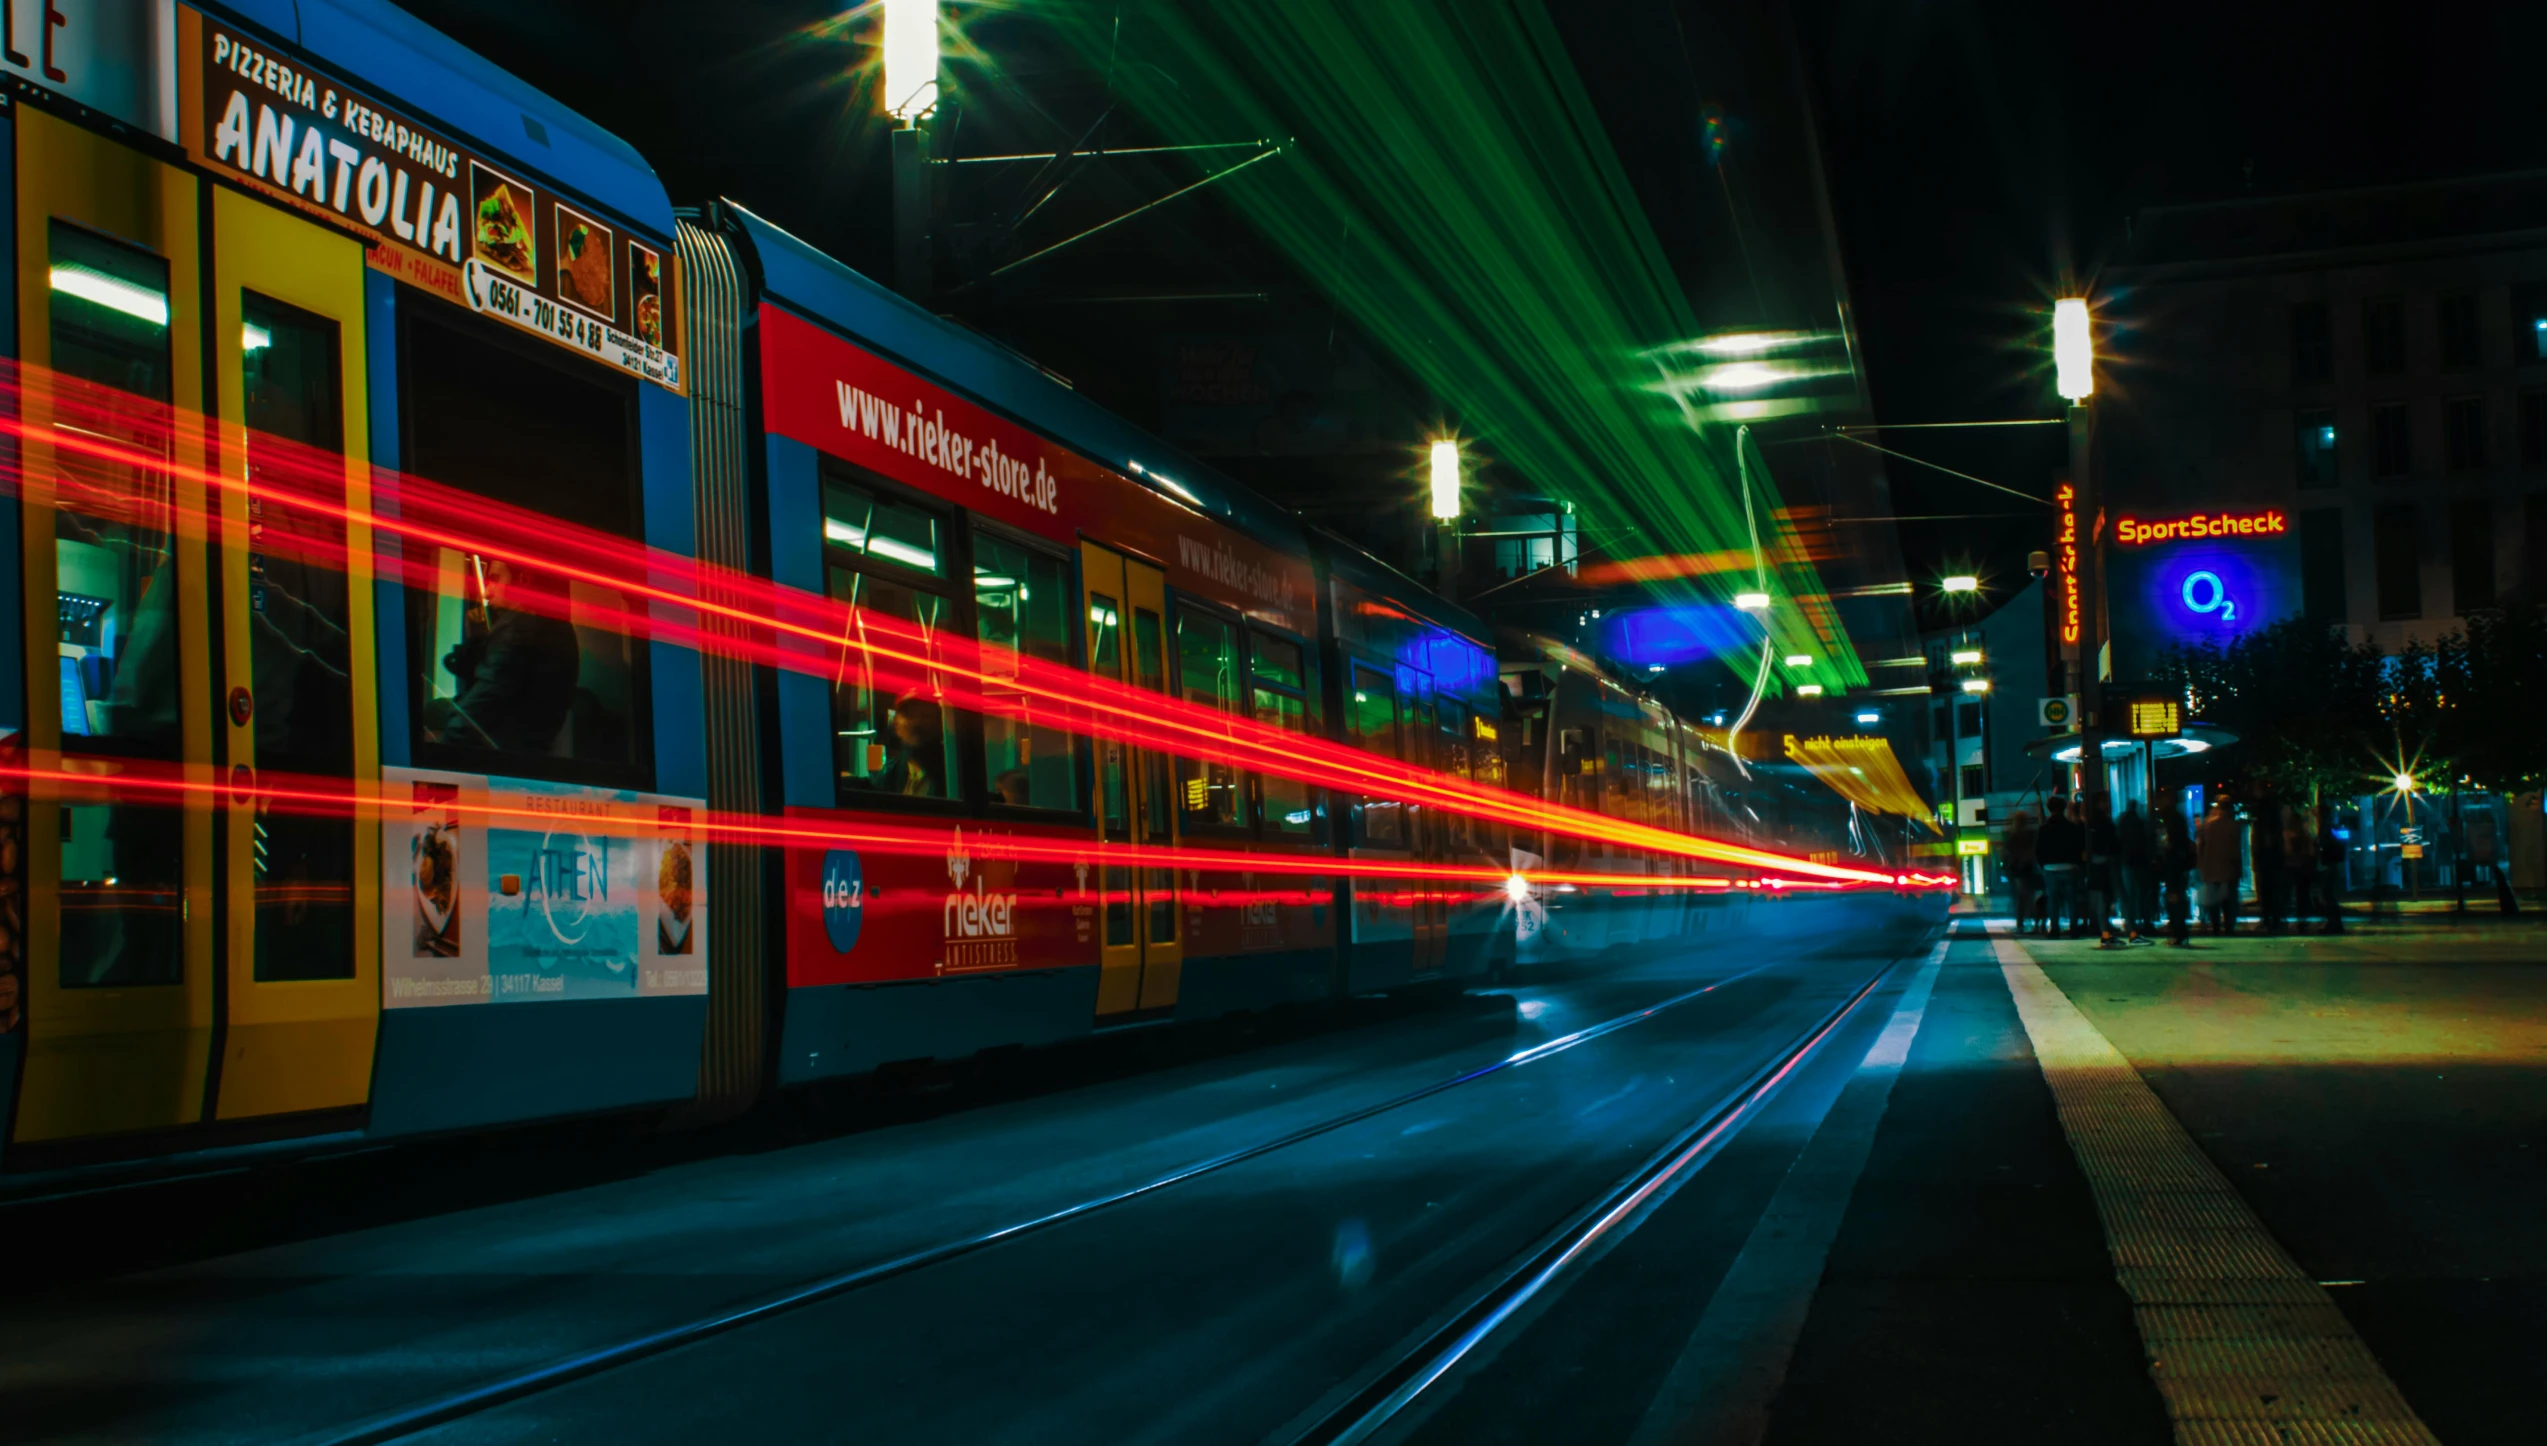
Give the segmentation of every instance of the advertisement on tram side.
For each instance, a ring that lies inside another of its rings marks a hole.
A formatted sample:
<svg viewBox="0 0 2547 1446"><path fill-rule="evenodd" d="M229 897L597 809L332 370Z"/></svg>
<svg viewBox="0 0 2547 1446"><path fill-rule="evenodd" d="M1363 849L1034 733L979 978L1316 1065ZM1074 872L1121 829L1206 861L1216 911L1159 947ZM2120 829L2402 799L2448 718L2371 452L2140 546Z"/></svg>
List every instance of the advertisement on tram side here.
<svg viewBox="0 0 2547 1446"><path fill-rule="evenodd" d="M196 163L263 196L365 237L371 266L446 299L678 393L683 387L679 341L668 328L676 312L665 253L595 218L583 204L534 185L507 165L452 142L435 129L348 87L293 56L191 9L178 8L179 106L183 148Z"/></svg>
<svg viewBox="0 0 2547 1446"><path fill-rule="evenodd" d="M1146 556L1165 570L1169 584L1304 636L1314 636L1315 584L1308 562L1246 537L1197 511L902 369L783 308L764 303L760 312L764 420L769 430L898 482L929 492L1008 525L1072 546L1083 536Z"/></svg>
<svg viewBox="0 0 2547 1446"><path fill-rule="evenodd" d="M597 788L388 767L383 770L383 1005L388 1008L703 994L707 989L707 880L697 823L703 802Z"/></svg>
<svg viewBox="0 0 2547 1446"><path fill-rule="evenodd" d="M1083 832L967 822L946 825L942 846L911 842L911 827L897 826L891 848L863 845L858 837L876 826L872 817L794 808L786 815L793 825L816 834L836 825L843 837L837 845L793 847L788 861L788 983L792 987L940 978L1097 964L1101 879L1091 846L1086 860L1017 858L1017 840L1086 845Z"/></svg>

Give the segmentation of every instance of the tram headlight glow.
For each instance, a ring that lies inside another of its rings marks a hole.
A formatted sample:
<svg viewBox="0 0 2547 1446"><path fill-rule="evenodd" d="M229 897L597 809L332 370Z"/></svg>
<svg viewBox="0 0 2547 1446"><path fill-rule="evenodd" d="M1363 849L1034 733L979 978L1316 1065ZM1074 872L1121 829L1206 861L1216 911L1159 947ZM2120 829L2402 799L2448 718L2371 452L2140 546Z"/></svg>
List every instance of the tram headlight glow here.
<svg viewBox="0 0 2547 1446"><path fill-rule="evenodd" d="M1504 884L1504 891L1508 899L1516 903L1526 901L1530 895L1530 886L1525 876L1517 872L1508 876Z"/></svg>

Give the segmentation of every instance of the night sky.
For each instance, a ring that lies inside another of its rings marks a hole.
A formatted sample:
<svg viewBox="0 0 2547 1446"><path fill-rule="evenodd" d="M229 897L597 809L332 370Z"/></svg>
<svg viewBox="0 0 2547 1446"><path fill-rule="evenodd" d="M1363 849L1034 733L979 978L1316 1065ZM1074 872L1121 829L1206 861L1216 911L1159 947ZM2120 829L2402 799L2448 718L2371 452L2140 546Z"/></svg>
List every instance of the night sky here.
<svg viewBox="0 0 2547 1446"><path fill-rule="evenodd" d="M1799 21L1825 120L1824 149L1880 418L1887 423L2057 415L2048 364L2048 299L2118 256L2128 216L2143 206L2547 166L2538 77L2547 6L2436 0L2232 0L2123 6L2012 0L1799 0ZM2020 517L1905 523L1905 549L1916 576L1977 569L1992 583L2021 585L2026 551L2043 545L2044 523ZM1897 433L1899 449L2039 494L2067 458L2060 429ZM1890 473L1902 514L1999 512L2026 505L1915 465L1896 463Z"/></svg>
<svg viewBox="0 0 2547 1446"><path fill-rule="evenodd" d="M2130 214L2148 205L2547 165L2537 74L2547 51L2547 6L2444 0L2221 0L2124 6L2013 0L1794 0L1796 29L1822 113L1825 160L1879 416L1888 423L2056 415L2046 361L2049 299L2117 256ZM863 29L820 0L722 0L712 5L624 0L415 0L417 13L621 134L653 160L677 202L730 193L860 267L884 275L889 241L881 131L857 87ZM1914 578L1973 569L1997 586L2022 583L2024 553L2042 544L2046 525L2016 500L1904 462L1890 472L1901 514L1997 514L1903 524ZM1904 450L2038 494L2066 457L2059 430L1904 432L1889 440ZM989 46L1024 17L966 5L954 11ZM1022 43L1000 57L1029 93L1037 80Z"/></svg>

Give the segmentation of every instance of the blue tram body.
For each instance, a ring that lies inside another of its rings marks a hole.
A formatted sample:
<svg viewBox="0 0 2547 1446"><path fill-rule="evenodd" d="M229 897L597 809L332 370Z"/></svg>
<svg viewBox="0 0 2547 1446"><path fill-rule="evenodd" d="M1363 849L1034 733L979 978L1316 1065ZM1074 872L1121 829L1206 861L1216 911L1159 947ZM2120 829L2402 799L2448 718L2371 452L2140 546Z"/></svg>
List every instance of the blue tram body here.
<svg viewBox="0 0 2547 1446"><path fill-rule="evenodd" d="M362 1141L642 1108L694 1123L737 1112L770 1088L1118 1027L1489 978L1637 944L1929 928L1942 906L1908 892L1772 899L1747 870L1709 868L1087 738L1020 710L975 707L1002 679L932 655L918 684L877 682L853 645L790 640L785 662L626 625L663 609L592 579L366 526L472 507L519 533L558 517L603 548L701 562L1482 786L1777 850L1883 860L1845 804L1791 768L1735 757L1557 642L1506 634L1107 413L1019 355L905 301L729 202L680 214L629 146L378 0L57 0L56 52L12 34L0 142L10 213L0 335L21 375L20 489L0 520L0 742L27 780L0 793L0 1170L24 1183L72 1168ZM144 404L130 443L164 450L164 464L100 470L58 440L102 389ZM247 489L271 437L303 446L339 533ZM262 807L263 773L340 783L371 809L360 823ZM181 779L193 803L158 806L100 785L121 774ZM1482 884L1546 866L1605 880L1590 887ZM786 843L706 831L713 817L770 820Z"/></svg>

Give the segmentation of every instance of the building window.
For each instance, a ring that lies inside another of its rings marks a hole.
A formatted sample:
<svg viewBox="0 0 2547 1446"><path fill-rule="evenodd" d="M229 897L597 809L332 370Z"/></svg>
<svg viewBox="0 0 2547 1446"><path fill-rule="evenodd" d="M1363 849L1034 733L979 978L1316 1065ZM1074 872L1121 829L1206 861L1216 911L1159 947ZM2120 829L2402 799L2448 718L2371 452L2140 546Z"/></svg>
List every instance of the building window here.
<svg viewBox="0 0 2547 1446"><path fill-rule="evenodd" d="M2371 412L2374 475L2384 478L2402 477L2410 472L2412 464L2410 410L2404 402L2375 405Z"/></svg>
<svg viewBox="0 0 2547 1446"><path fill-rule="evenodd" d="M2486 454L2483 398L2471 396L2447 399L2444 405L2446 452L2449 469L2454 472L2480 471L2486 464Z"/></svg>
<svg viewBox="0 0 2547 1446"><path fill-rule="evenodd" d="M2363 315L2365 371L2372 376L2394 375L2404 372L2406 364L2405 317L2402 299L2386 298L2364 302Z"/></svg>
<svg viewBox="0 0 2547 1446"><path fill-rule="evenodd" d="M2336 462L2336 430L2334 412L2322 410L2300 411L2296 418L2296 436L2298 467L2298 485L2303 488L2325 488L2337 485L2339 479Z"/></svg>
<svg viewBox="0 0 2547 1446"><path fill-rule="evenodd" d="M1982 732L1982 710L1979 702L1968 702L1957 705L1957 737L1967 739L1980 737Z"/></svg>
<svg viewBox="0 0 2547 1446"><path fill-rule="evenodd" d="M2515 362L2534 363L2547 359L2547 283L2513 287L2511 294L2511 322Z"/></svg>
<svg viewBox="0 0 2547 1446"><path fill-rule="evenodd" d="M2453 502L2450 513L2454 610L2461 616L2493 607L2496 602L2492 500L2478 497Z"/></svg>
<svg viewBox="0 0 2547 1446"><path fill-rule="evenodd" d="M2379 615L2383 621L2409 620L2421 617L2421 605L2415 506L2409 503L2378 507L2374 520L2374 553Z"/></svg>
<svg viewBox="0 0 2547 1446"><path fill-rule="evenodd" d="M2547 588L2547 493L2535 493L2525 498L2524 525L2522 549L2522 584L2532 602L2538 601Z"/></svg>
<svg viewBox="0 0 2547 1446"><path fill-rule="evenodd" d="M1961 797L1968 799L1978 799L1986 794L1986 769L1981 766L1966 766L1961 769Z"/></svg>
<svg viewBox="0 0 2547 1446"><path fill-rule="evenodd" d="M2333 354L2330 319L2327 305L2321 301L2294 304L2290 309L2289 320L2292 379L2294 383L2315 383L2331 380L2333 366Z"/></svg>
<svg viewBox="0 0 2547 1446"><path fill-rule="evenodd" d="M2532 390L2520 394L2518 418L2519 428L2520 467L2525 471L2547 471L2547 392Z"/></svg>
<svg viewBox="0 0 2547 1446"><path fill-rule="evenodd" d="M2302 511L2299 522L2304 617L2311 623L2327 626L2344 624L2348 616L2342 510L2330 507Z"/></svg>
<svg viewBox="0 0 2547 1446"><path fill-rule="evenodd" d="M1480 536L1492 538L1494 563L1499 578L1508 579L1552 568L1561 568L1571 576L1578 562L1579 536L1575 517L1569 512L1553 509L1546 512L1491 516Z"/></svg>
<svg viewBox="0 0 2547 1446"><path fill-rule="evenodd" d="M2477 298L2472 294L2445 295L2439 299L2438 312L2442 367L2446 369L2473 369L2480 365L2480 344L2477 317Z"/></svg>

